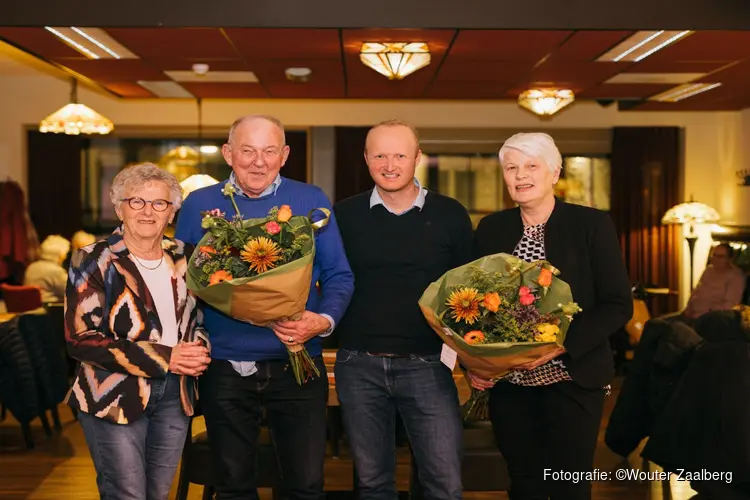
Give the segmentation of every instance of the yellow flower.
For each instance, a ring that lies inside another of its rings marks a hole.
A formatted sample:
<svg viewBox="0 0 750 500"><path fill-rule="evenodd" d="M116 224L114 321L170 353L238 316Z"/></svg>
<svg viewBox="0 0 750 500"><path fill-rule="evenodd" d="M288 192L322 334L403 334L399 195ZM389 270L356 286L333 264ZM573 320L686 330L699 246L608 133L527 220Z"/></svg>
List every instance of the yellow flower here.
<svg viewBox="0 0 750 500"><path fill-rule="evenodd" d="M471 326L479 317L480 315L479 305L483 297L475 288L460 288L452 292L446 302L451 310L452 316L456 321L464 321Z"/></svg>
<svg viewBox="0 0 750 500"><path fill-rule="evenodd" d="M276 243L263 236L251 240L245 245L244 250L240 252L241 259L249 264L250 269L255 271L259 274L275 267L277 261L281 260L281 250Z"/></svg>
<svg viewBox="0 0 750 500"><path fill-rule="evenodd" d="M534 337L537 342L555 342L557 339L557 335L560 331L558 326L553 324L547 323L543 323L536 326L539 332Z"/></svg>

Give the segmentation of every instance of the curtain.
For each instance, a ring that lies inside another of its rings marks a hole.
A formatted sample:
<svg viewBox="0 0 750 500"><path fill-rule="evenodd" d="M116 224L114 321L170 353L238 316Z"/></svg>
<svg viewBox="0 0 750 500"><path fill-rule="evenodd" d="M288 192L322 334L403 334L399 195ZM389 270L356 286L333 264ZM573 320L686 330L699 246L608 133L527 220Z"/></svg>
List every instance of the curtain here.
<svg viewBox="0 0 750 500"><path fill-rule="evenodd" d="M365 140L370 127L335 127L335 202L339 201L371 189L374 185L364 158Z"/></svg>
<svg viewBox="0 0 750 500"><path fill-rule="evenodd" d="M678 226L662 226L661 218L668 209L683 201L682 136L681 130L676 127L614 127L611 162L612 184L611 214L616 225L631 281L648 287L669 288L670 294L649 298L650 313L654 316L676 311L678 306L679 262L682 246Z"/></svg>

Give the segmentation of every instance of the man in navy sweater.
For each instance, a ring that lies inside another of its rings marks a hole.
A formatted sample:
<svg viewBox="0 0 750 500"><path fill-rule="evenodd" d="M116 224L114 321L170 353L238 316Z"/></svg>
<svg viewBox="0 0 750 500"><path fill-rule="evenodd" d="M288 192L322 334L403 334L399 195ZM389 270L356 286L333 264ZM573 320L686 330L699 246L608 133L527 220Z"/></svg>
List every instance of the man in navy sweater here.
<svg viewBox="0 0 750 500"><path fill-rule="evenodd" d="M212 364L199 381L200 396L212 453L218 499L257 499L255 458L262 407L265 406L269 429L274 441L283 479L281 486L283 498L306 500L323 499L323 472L326 442L326 407L328 396L328 382L322 358L322 337L329 335L346 310L354 288L353 276L345 254L335 217L332 213L329 224L316 232L316 251L307 309L299 320L278 322L271 328L261 328L233 319L206 305L204 309L204 324L212 340ZM289 204L294 214L306 215L314 208L331 208L329 200L318 187L283 178L278 174L289 154L282 124L273 117L252 115L237 119L230 129L228 140L222 149L223 156L233 171L228 180L193 192L184 202L178 218L176 238L195 245L204 234L201 224L201 212L218 208L229 218L235 213L230 199L221 193L225 185L230 182L235 189L235 200L243 218L265 217L271 208ZM299 386L289 365L286 345L304 344L322 375Z"/></svg>
<svg viewBox="0 0 750 500"><path fill-rule="evenodd" d="M359 500L393 500L397 498L395 483L395 414L400 415L412 448L425 500L460 499L462 494L461 467L462 427L457 390L451 371L441 361L441 339L429 326L419 308L418 301L425 289L447 271L471 260L472 224L467 211L457 200L423 189L414 175L421 156L416 130L402 122L389 120L371 129L366 140L365 158L376 188L338 203L335 208L346 250L357 284L351 303L337 330L339 345L335 367L337 392L358 478Z"/></svg>

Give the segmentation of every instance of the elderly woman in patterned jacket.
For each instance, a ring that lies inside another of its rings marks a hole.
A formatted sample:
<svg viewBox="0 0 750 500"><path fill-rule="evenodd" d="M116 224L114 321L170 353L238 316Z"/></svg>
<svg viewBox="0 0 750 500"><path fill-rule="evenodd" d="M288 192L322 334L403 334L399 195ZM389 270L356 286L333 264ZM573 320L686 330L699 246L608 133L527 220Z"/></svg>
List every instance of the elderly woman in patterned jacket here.
<svg viewBox="0 0 750 500"><path fill-rule="evenodd" d="M166 500L179 462L193 408L197 380L210 362L208 340L199 326L201 320L195 299L186 287L187 250L182 242L163 237L182 201L182 190L175 177L152 164L139 164L121 171L114 179L110 194L122 226L106 239L83 248L70 268L66 296L65 323L68 352L82 364L67 399L69 405L76 410L97 472L97 485L102 499Z"/></svg>
<svg viewBox="0 0 750 500"><path fill-rule="evenodd" d="M506 459L511 480L510 495L511 500L552 499L579 500L592 498L590 481L567 481L544 474L592 470L604 400L615 368L608 338L628 322L633 310L630 286L614 225L607 213L591 208L566 203L554 197L554 189L562 170L561 154L550 136L542 133L523 133L509 137L498 153L508 193L518 206L489 216L480 221L475 234L475 257L503 252L530 262L545 259L562 272L559 277L570 285L573 297L582 309L572 323L562 347L547 358L521 367L496 383L468 374L473 387L490 391L489 410L499 449Z"/></svg>

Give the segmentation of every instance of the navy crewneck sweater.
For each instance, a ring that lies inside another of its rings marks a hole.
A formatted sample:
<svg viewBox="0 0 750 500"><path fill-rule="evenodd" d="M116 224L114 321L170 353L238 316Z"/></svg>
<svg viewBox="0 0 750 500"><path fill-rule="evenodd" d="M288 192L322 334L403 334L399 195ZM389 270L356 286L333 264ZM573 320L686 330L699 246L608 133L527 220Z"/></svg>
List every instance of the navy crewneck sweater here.
<svg viewBox="0 0 750 500"><path fill-rule="evenodd" d="M313 312L329 314L337 325L348 306L354 285L353 278L344 250L333 212L329 224L316 232L316 252L307 309ZM271 329L258 327L230 318L204 303L204 326L208 332L212 347L212 358L221 360L258 361L273 359L286 359L288 355L286 348L279 340ZM235 201L244 218L265 217L271 208L289 204L294 215L306 215L314 208L331 208L331 204L321 189L315 186L283 178L275 194L254 198L235 196ZM227 181L194 191L186 199L179 213L175 237L194 246L204 236L205 230L201 228L201 212L219 208L230 219L235 213L230 198L221 193ZM321 337L314 337L305 344L310 356L319 355L322 350ZM319 212L312 218L317 221L320 216ZM320 284L320 294L316 288L316 281Z"/></svg>
<svg viewBox="0 0 750 500"><path fill-rule="evenodd" d="M338 203L335 208L345 247L356 282L356 286L349 308L335 332L341 348L352 350L394 354L435 354L440 352L443 343L426 321L417 302L427 287L449 270L470 262L473 231L470 218L465 208L457 200L429 191L422 209L416 207L401 215L392 214L382 205L370 206L371 190Z"/></svg>

